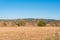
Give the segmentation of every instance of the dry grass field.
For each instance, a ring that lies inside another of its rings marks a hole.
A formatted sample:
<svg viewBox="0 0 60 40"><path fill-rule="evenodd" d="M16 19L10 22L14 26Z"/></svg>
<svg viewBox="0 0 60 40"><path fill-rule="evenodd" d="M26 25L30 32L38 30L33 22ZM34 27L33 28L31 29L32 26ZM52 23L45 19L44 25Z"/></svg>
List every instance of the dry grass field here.
<svg viewBox="0 0 60 40"><path fill-rule="evenodd" d="M56 36L55 35L57 29L57 32L60 39L60 27L0 27L0 40L55 40Z"/></svg>

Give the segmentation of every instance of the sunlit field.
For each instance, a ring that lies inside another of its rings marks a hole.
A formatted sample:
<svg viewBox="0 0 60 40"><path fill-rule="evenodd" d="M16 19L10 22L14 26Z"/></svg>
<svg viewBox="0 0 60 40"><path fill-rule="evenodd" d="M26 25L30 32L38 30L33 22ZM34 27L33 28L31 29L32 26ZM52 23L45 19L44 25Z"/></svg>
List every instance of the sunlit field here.
<svg viewBox="0 0 60 40"><path fill-rule="evenodd" d="M0 27L0 40L55 40L56 38L59 39L60 37L60 27ZM57 36L56 34L57 32Z"/></svg>

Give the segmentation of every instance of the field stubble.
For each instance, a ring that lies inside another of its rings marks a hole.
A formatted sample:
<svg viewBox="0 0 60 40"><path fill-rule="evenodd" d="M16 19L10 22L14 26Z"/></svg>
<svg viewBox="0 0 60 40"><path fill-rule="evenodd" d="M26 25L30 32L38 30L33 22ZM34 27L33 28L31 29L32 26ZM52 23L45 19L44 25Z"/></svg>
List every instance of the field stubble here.
<svg viewBox="0 0 60 40"><path fill-rule="evenodd" d="M60 38L60 28L58 27L0 27L0 40L51 40L49 39L54 40L56 31L56 29L59 36Z"/></svg>

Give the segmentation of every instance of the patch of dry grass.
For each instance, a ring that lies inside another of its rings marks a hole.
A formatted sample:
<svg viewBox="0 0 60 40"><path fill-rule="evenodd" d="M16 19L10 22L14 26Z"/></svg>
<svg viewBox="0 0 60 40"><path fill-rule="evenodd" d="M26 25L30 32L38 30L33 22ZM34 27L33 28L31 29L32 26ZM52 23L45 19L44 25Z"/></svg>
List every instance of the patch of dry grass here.
<svg viewBox="0 0 60 40"><path fill-rule="evenodd" d="M44 40L51 39L52 40L54 37L57 29L59 36L60 34L60 28L58 27L0 27L0 40Z"/></svg>

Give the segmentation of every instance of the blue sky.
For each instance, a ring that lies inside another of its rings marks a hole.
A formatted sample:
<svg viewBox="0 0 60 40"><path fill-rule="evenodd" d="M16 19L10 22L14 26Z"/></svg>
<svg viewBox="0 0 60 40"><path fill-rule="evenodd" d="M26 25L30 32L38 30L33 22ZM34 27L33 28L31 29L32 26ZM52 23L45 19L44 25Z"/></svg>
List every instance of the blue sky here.
<svg viewBox="0 0 60 40"><path fill-rule="evenodd" d="M51 19L59 19L60 21L60 0L0 0L0 19L10 19L23 18L38 18Z"/></svg>

